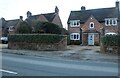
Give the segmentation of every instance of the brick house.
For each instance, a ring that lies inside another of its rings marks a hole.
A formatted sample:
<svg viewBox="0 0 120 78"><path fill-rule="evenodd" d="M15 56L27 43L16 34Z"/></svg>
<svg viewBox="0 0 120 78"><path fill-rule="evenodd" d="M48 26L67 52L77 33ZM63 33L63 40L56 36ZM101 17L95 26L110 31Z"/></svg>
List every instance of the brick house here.
<svg viewBox="0 0 120 78"><path fill-rule="evenodd" d="M63 26L61 20L59 16L59 10L57 6L55 8L55 12L51 13L41 14L35 15L31 15L33 14L29 11L27 12L27 16L26 21L37 21L46 22L50 22L58 25L59 26L61 27L59 28L63 28Z"/></svg>
<svg viewBox="0 0 120 78"><path fill-rule="evenodd" d="M63 27L61 20L59 16L59 10L57 6L55 8L55 12L51 13L41 14L36 15L32 15L32 14L29 10L27 13L27 17L25 21L29 22L30 20L30 22L35 21L49 22L59 25L62 29ZM10 20L6 20L3 18L0 19L0 35L3 36L7 36L9 34L15 34L15 32L21 21L23 21L23 17L21 15L19 19Z"/></svg>
<svg viewBox="0 0 120 78"><path fill-rule="evenodd" d="M9 34L14 34L15 32L16 27L18 26L21 21L23 21L22 18L22 17L21 15L19 19L7 20L6 20L3 18L0 19L1 22L0 33L1 36L7 36Z"/></svg>
<svg viewBox="0 0 120 78"><path fill-rule="evenodd" d="M100 43L100 37L105 35L107 33L112 33L110 32L118 34L118 15L120 15L120 14L118 14L120 10L120 3L118 0L115 7L105 8L94 9L86 10L87 9L83 6L82 6L80 11L71 11L70 15L68 19L68 30L70 33L70 39L73 44L75 43L85 45L99 45Z"/></svg>

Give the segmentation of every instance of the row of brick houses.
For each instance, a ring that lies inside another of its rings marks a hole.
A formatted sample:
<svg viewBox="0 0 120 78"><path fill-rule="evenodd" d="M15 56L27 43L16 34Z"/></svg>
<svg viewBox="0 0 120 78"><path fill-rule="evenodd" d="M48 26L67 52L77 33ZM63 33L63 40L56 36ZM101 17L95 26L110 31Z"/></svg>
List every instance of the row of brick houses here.
<svg viewBox="0 0 120 78"><path fill-rule="evenodd" d="M83 6L82 6L80 11L71 11L70 15L68 19L68 30L70 33L70 38L71 42L84 45L99 45L100 43L100 37L105 35L107 33L114 33L118 34L118 17L120 14L120 2L118 1L116 1L115 5L116 5L115 7L105 8L94 9L86 10L87 9Z"/></svg>
<svg viewBox="0 0 120 78"><path fill-rule="evenodd" d="M60 26L60 28L64 28L63 27L61 20L59 16L59 10L57 6L55 8L55 12L51 13L41 14L35 15L31 15L33 14L29 11L26 13L27 17L25 20L25 21L30 22L34 21L49 22L56 24ZM3 18L0 19L0 35L3 36L7 36L9 34L15 34L16 30L20 23L21 22L23 21L23 17L21 16L20 15L19 19L7 20L6 20Z"/></svg>
<svg viewBox="0 0 120 78"><path fill-rule="evenodd" d="M99 45L100 43L100 37L105 35L107 33L114 33L118 34L118 28L119 24L118 17L120 14L120 2L118 1L116 1L115 4L116 5L115 7L105 8L94 9L86 10L86 7L84 6L81 7L81 10L77 11L71 11L67 22L68 26L68 30L70 34L70 39L72 43L76 43L80 45ZM26 21L39 21L50 22L59 25L62 29L63 27L61 20L59 16L59 10L57 6L55 8L55 12L51 13L42 14L34 15L29 11L27 12L27 16ZM0 34L3 34L1 35L5 36L9 34L14 34L15 32L17 27L22 20L23 22L23 18L21 15L19 19L11 20L6 20L3 18L0 19Z"/></svg>

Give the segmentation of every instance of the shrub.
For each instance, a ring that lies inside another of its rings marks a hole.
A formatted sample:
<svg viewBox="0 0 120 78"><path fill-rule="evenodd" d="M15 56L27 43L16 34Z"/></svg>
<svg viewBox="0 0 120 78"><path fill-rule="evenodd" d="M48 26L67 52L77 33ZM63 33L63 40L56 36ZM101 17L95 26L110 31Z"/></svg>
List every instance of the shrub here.
<svg viewBox="0 0 120 78"><path fill-rule="evenodd" d="M65 35L69 35L69 31L64 28L60 28L62 29L62 33L61 34Z"/></svg>
<svg viewBox="0 0 120 78"><path fill-rule="evenodd" d="M9 42L21 42L34 43L58 43L64 36L63 35L49 34L18 34L14 35L10 35L8 36Z"/></svg>
<svg viewBox="0 0 120 78"><path fill-rule="evenodd" d="M70 45L70 36L68 34L67 39L67 45Z"/></svg>
<svg viewBox="0 0 120 78"><path fill-rule="evenodd" d="M22 34L25 33L26 34L27 33L31 33L32 31L31 25L28 23L24 21L22 22L21 22L17 29L16 33Z"/></svg>
<svg viewBox="0 0 120 78"><path fill-rule="evenodd" d="M101 40L103 44L103 45L108 46L120 46L120 35L107 35L103 37L102 36Z"/></svg>
<svg viewBox="0 0 120 78"><path fill-rule="evenodd" d="M55 34L61 34L62 33L62 29L57 25L49 22L43 22L37 21L39 22L36 22L34 26L35 30L35 33L42 33Z"/></svg>

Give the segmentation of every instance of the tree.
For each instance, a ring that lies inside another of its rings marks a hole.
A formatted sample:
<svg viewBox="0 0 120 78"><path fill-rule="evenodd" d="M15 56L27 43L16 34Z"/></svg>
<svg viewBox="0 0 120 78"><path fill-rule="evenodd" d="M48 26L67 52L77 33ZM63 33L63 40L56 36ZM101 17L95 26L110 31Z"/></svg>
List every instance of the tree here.
<svg viewBox="0 0 120 78"><path fill-rule="evenodd" d="M31 25L27 22L23 21L24 22L21 22L17 29L16 33L22 34L31 33L32 33L32 29Z"/></svg>
<svg viewBox="0 0 120 78"><path fill-rule="evenodd" d="M56 34L61 34L62 30L58 25L48 22L37 22L34 27L35 28L35 32L38 33L43 33Z"/></svg>
<svg viewBox="0 0 120 78"><path fill-rule="evenodd" d="M65 35L69 35L69 31L64 28L60 28L62 29L62 33L61 34Z"/></svg>
<svg viewBox="0 0 120 78"><path fill-rule="evenodd" d="M34 33L44 33L44 30L41 29L41 27L43 24L43 22L37 21L36 21L32 24L34 24L34 31L35 29Z"/></svg>

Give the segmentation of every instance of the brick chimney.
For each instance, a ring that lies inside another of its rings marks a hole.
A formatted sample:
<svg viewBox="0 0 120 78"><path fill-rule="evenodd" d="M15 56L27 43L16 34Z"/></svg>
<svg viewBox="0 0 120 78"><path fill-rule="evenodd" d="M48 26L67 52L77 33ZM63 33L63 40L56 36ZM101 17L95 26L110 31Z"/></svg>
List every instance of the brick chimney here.
<svg viewBox="0 0 120 78"><path fill-rule="evenodd" d="M18 17L21 19L19 20L23 20L23 16Z"/></svg>
<svg viewBox="0 0 120 78"><path fill-rule="evenodd" d="M120 1L116 1L116 7L119 8L119 12L120 10Z"/></svg>
<svg viewBox="0 0 120 78"><path fill-rule="evenodd" d="M59 10L57 6L55 8L55 13L59 14Z"/></svg>
<svg viewBox="0 0 120 78"><path fill-rule="evenodd" d="M82 6L81 9L81 11L85 11L86 10L85 6Z"/></svg>
<svg viewBox="0 0 120 78"><path fill-rule="evenodd" d="M33 15L32 14L30 11L27 11L27 18Z"/></svg>

